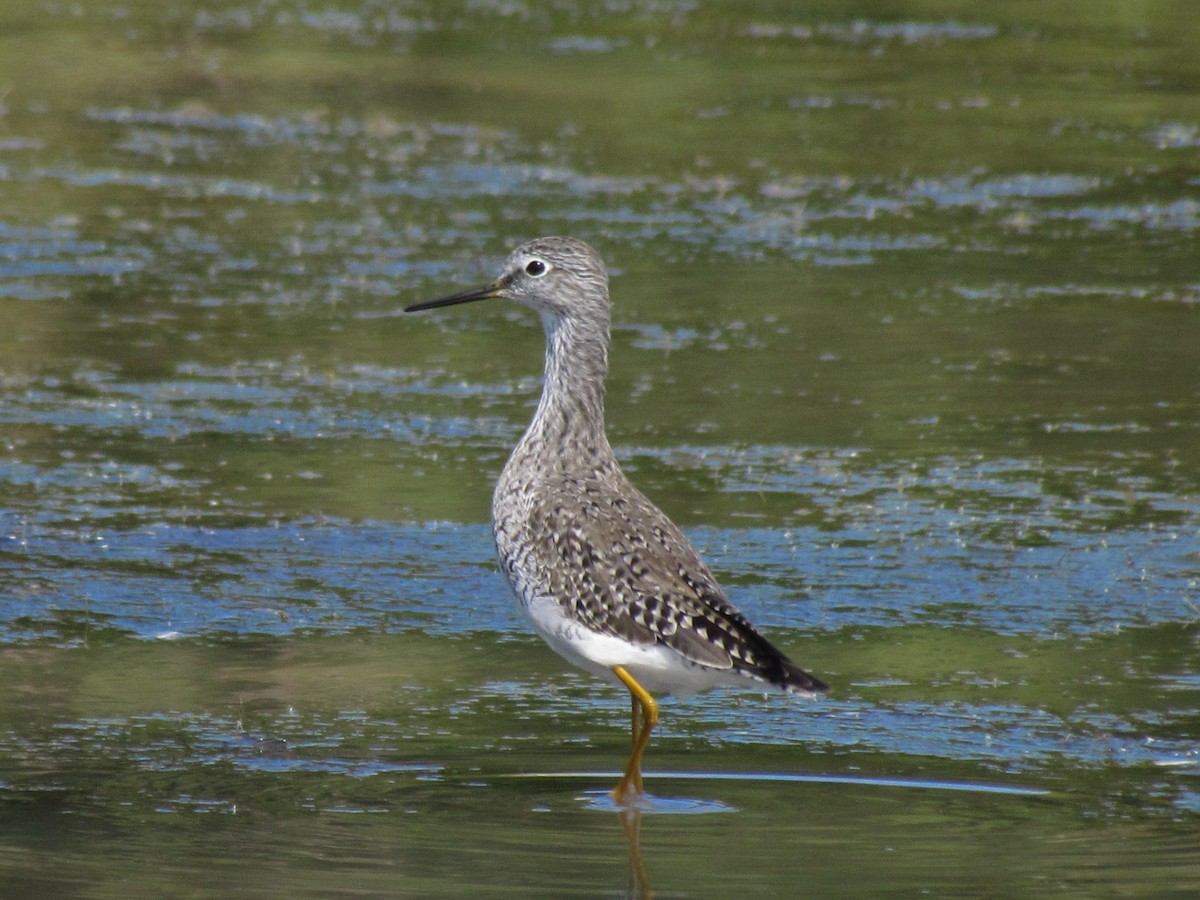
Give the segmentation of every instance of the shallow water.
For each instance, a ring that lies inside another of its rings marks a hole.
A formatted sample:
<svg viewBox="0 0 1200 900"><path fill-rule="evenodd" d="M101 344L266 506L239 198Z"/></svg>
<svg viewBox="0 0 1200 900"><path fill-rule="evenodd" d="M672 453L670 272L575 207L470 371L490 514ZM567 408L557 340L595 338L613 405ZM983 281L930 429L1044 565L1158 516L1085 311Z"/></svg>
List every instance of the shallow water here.
<svg viewBox="0 0 1200 900"><path fill-rule="evenodd" d="M0 893L70 896L161 894L532 896L1191 895L1200 879L1194 840L1200 808L1200 363L1198 30L1189 3L1101 4L1067 13L1024 2L964 15L952 4L655 4L279 4L0 4L0 693ZM567 232L594 242L610 264L615 310L608 431L629 475L688 531L740 607L796 660L834 685L822 701L720 692L667 702L647 762L650 798L639 814L618 814L606 797L627 750L627 700L565 666L527 631L494 567L487 519L491 484L537 401L541 329L522 311L484 305L405 318L401 306L485 281L517 240Z"/></svg>

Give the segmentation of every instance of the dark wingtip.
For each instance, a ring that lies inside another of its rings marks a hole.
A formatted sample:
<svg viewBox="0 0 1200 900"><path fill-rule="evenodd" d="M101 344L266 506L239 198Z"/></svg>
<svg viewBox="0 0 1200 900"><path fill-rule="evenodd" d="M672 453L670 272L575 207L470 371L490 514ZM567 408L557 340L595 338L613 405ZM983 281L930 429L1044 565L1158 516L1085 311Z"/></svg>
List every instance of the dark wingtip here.
<svg viewBox="0 0 1200 900"><path fill-rule="evenodd" d="M811 696L830 690L828 685L790 662L785 660L783 664L782 678L780 686L787 691L804 695Z"/></svg>

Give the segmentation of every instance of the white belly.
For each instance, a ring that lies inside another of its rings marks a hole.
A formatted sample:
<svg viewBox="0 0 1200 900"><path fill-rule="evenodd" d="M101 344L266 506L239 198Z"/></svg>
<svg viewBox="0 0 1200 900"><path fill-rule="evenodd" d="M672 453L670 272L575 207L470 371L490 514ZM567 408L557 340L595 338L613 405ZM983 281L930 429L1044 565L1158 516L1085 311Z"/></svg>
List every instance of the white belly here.
<svg viewBox="0 0 1200 900"><path fill-rule="evenodd" d="M613 684L622 684L611 669L615 666L622 666L651 694L670 694L686 696L724 683L746 681L729 671L698 665L664 644L638 645L615 636L597 633L570 618L556 599L536 596L528 600L518 595L518 603L537 632L551 648L574 665Z"/></svg>

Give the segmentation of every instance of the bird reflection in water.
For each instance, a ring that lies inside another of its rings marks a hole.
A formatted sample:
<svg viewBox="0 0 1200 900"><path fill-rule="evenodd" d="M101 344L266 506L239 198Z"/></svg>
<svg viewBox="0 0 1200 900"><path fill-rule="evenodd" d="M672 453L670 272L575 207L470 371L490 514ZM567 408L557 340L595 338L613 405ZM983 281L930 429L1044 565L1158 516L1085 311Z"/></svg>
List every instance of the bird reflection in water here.
<svg viewBox="0 0 1200 900"><path fill-rule="evenodd" d="M640 834L642 811L635 806L626 806L617 812L626 842L629 861L629 885L627 895L631 900L649 900L655 896L650 885L647 870L640 846Z"/></svg>

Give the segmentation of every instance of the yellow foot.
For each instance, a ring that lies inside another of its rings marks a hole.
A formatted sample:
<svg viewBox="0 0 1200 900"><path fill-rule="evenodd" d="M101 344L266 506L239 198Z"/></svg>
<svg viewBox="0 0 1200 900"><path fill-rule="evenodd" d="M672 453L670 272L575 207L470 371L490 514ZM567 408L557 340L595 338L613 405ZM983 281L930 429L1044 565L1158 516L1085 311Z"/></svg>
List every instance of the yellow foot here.
<svg viewBox="0 0 1200 900"><path fill-rule="evenodd" d="M643 796L644 792L641 787L635 787L622 779L612 790L610 794L616 804L623 807L631 807L635 806L638 800Z"/></svg>

